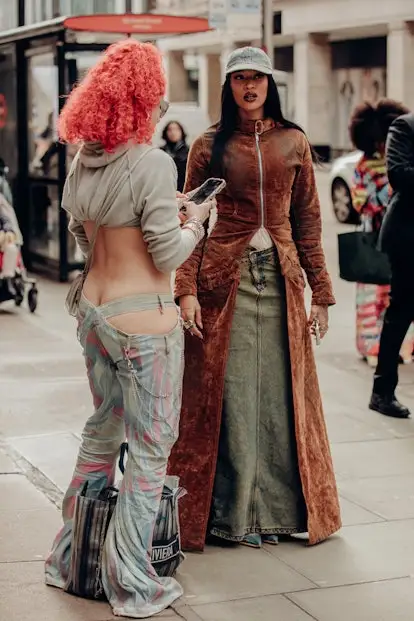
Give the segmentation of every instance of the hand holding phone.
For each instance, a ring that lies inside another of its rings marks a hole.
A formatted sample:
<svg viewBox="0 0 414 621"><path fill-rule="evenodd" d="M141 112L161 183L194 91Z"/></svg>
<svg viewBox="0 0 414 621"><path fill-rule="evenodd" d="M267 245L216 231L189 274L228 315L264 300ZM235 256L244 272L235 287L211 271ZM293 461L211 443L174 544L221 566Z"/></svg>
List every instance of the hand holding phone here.
<svg viewBox="0 0 414 621"><path fill-rule="evenodd" d="M195 203L196 205L200 205L211 200L220 192L226 187L226 183L223 179L215 178L210 178L203 183L200 187L187 193L187 202L189 201ZM181 208L182 211L186 211L185 202Z"/></svg>
<svg viewBox="0 0 414 621"><path fill-rule="evenodd" d="M181 211L180 214L185 217L186 220L190 219L195 218L203 223L209 218L211 211L216 205L216 199L212 198L200 204L197 204L191 201L187 202L185 206L185 211Z"/></svg>

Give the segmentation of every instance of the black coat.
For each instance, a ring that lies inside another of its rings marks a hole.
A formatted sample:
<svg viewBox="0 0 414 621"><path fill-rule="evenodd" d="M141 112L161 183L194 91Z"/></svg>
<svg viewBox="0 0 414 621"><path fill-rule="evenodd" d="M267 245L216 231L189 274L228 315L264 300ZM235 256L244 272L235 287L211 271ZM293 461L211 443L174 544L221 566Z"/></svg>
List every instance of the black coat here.
<svg viewBox="0 0 414 621"><path fill-rule="evenodd" d="M177 190L181 192L183 191L184 186L189 148L186 142L182 141L178 143L173 143L167 142L161 148L172 157L176 165L178 174L177 185Z"/></svg>
<svg viewBox="0 0 414 621"><path fill-rule="evenodd" d="M393 192L381 229L379 242L380 248L391 257L397 255L404 259L405 255L413 260L414 234L414 114L410 113L399 117L393 122L389 131L386 148L386 161L389 181Z"/></svg>

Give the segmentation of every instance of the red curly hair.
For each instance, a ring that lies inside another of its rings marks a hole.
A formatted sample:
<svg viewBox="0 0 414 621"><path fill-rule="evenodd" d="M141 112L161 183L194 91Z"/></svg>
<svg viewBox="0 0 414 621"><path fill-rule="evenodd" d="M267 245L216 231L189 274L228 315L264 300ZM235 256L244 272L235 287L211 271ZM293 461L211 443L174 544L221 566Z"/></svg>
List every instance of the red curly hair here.
<svg viewBox="0 0 414 621"><path fill-rule="evenodd" d="M90 69L85 78L72 91L59 117L58 128L60 139L64 142L74 144L82 142L100 142L106 151L112 151L118 146L132 140L137 143L145 143L151 140L153 129L151 119L152 113L164 94L166 85L161 55L153 44L137 42L131 38L111 45L104 53L96 65Z"/></svg>

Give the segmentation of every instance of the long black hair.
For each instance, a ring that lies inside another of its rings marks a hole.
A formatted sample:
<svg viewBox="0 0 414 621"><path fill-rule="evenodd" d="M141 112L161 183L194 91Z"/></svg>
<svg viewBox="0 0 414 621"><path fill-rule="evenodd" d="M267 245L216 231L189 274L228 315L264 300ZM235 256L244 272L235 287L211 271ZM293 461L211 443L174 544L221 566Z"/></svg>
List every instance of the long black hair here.
<svg viewBox="0 0 414 621"><path fill-rule="evenodd" d="M174 120L170 120L165 126L162 133L162 138L165 142L169 142L168 137L168 130L170 126L170 125L175 124L180 128L182 136L181 140L185 143L187 139L187 135L185 130L182 124L178 121Z"/></svg>
<svg viewBox="0 0 414 621"><path fill-rule="evenodd" d="M211 157L209 166L211 175L223 175L223 158L226 145L236 130L239 118L239 110L233 95L231 87L231 76L228 74L222 88L221 103L221 116L216 133L214 138ZM268 76L268 88L267 97L264 106L264 114L266 118L270 118L285 128L295 129L305 133L301 127L293 122L285 119L282 112L280 98L277 86L273 76ZM319 162L318 157L312 148L312 157L314 162Z"/></svg>

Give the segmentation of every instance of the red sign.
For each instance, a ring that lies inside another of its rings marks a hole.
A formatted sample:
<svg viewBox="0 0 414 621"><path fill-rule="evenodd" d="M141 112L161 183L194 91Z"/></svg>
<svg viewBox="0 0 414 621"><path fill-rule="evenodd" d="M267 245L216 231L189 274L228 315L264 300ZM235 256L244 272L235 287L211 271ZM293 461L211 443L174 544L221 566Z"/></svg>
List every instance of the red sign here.
<svg viewBox="0 0 414 621"><path fill-rule="evenodd" d="M149 34L153 35L182 34L197 33L211 30L207 19L195 17L187 17L170 15L148 14L103 14L101 15L84 15L67 18L64 23L65 28L75 31L83 31L107 33L132 34Z"/></svg>
<svg viewBox="0 0 414 621"><path fill-rule="evenodd" d="M7 122L8 111L7 102L5 96L2 94L0 94L0 129L4 128L6 126Z"/></svg>

